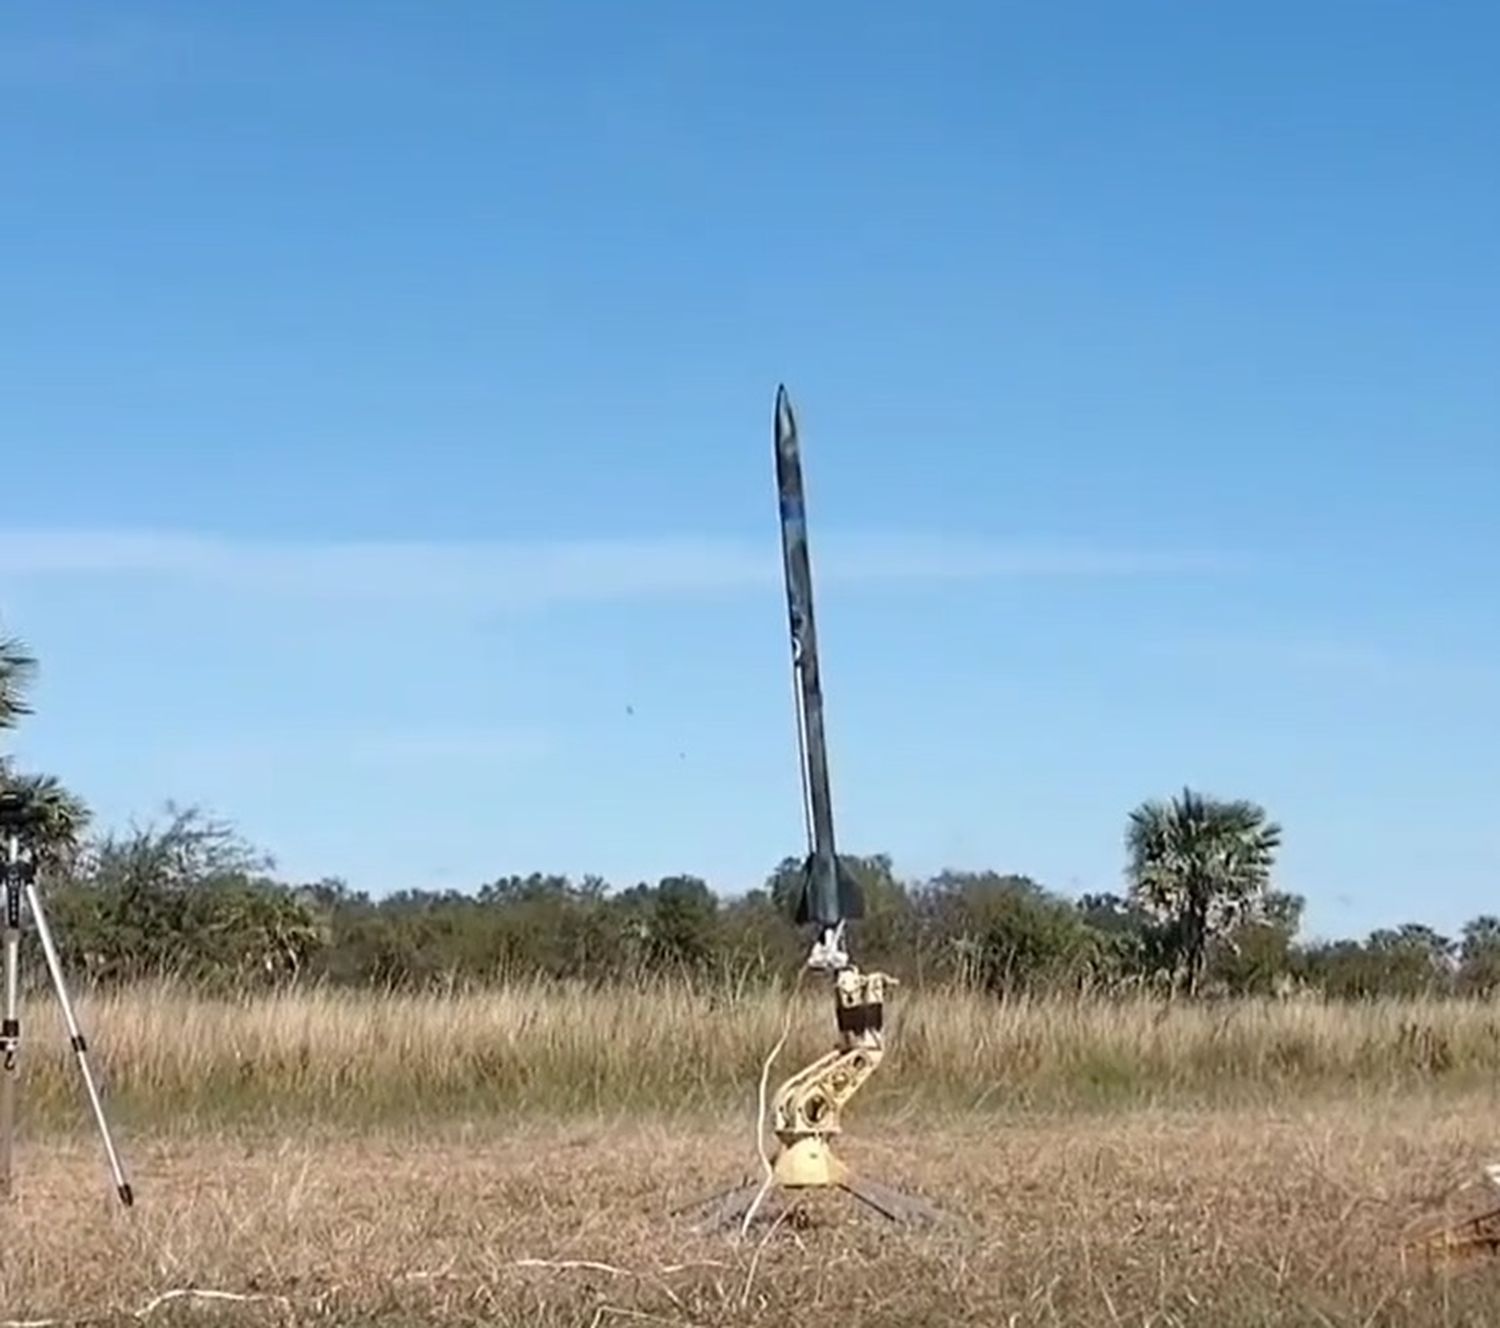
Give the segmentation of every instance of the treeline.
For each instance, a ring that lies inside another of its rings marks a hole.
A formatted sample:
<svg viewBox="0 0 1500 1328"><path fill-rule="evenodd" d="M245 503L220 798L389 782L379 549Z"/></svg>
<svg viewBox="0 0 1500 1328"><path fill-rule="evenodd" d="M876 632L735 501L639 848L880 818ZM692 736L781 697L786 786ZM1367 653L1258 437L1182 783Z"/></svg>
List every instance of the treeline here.
<svg viewBox="0 0 1500 1328"><path fill-rule="evenodd" d="M96 986L170 977L221 990L311 981L394 989L543 977L604 984L686 978L745 986L794 972L810 939L791 924L803 877L797 860L783 860L759 890L727 900L690 874L616 890L600 879L540 875L501 877L470 893L406 891L376 901L335 881L288 885L231 830L192 811L174 812L165 826L92 836L84 800L52 776L19 773L0 755L0 811L24 825L30 854L45 869L63 957L71 972ZM946 872L922 881L899 881L885 856L845 859L863 891L866 912L851 937L858 961L914 983L950 984L995 993L1168 991L1183 995L1316 992L1335 998L1430 994L1491 994L1500 982L1500 918L1478 917L1455 940L1416 923L1356 940L1307 944L1297 939L1303 901L1273 888L1273 868L1282 830L1258 804L1184 791L1170 800L1147 800L1128 814L1124 894L1066 898L1025 877L991 872ZM0 731L31 713L26 698L36 663L18 641L0 637Z"/></svg>
<svg viewBox="0 0 1500 1328"><path fill-rule="evenodd" d="M801 862L788 858L770 874L763 888L732 899L719 898L699 877L682 875L620 889L599 880L535 874L500 878L469 892L404 891L374 900L334 880L295 885L278 880L231 828L184 810L163 825L90 840L55 869L47 897L66 966L83 982L107 986L169 975L217 991L318 982L393 990L474 985L531 977L610 984L686 978L739 987L787 977L804 957L809 936L790 921L801 879ZM913 984L953 984L995 993L1119 992L1173 988L1182 967L1182 927L1123 895L1066 898L1025 877L988 872L946 872L922 881L898 880L887 857L847 858L864 890L867 916L853 927L857 958ZM1253 912L1208 937L1199 993L1284 995L1309 990L1337 998L1450 993L1486 995L1500 985L1500 918L1477 918L1454 940L1416 924L1355 940L1310 944L1297 940L1302 900L1269 890Z"/></svg>

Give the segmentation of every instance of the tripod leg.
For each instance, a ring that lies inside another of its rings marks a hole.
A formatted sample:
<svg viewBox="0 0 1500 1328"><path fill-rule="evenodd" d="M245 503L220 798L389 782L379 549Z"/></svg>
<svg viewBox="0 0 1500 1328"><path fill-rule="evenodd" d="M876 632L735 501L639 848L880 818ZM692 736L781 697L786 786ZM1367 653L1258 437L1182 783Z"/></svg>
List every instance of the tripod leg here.
<svg viewBox="0 0 1500 1328"><path fill-rule="evenodd" d="M13 1194L13 1155L16 1119L16 1102L20 1029L18 1013L18 987L20 924L20 888L12 880L3 890L6 913L4 927L4 1012L0 1027L0 1199L10 1199Z"/></svg>
<svg viewBox="0 0 1500 1328"><path fill-rule="evenodd" d="M62 1009L71 1042L101 1136L120 1199L125 1206L133 1205L133 1192L125 1176L111 1136L100 1096L87 1059L86 1041L79 1027L66 986L59 959L35 883L27 882L26 896L53 984Z"/></svg>

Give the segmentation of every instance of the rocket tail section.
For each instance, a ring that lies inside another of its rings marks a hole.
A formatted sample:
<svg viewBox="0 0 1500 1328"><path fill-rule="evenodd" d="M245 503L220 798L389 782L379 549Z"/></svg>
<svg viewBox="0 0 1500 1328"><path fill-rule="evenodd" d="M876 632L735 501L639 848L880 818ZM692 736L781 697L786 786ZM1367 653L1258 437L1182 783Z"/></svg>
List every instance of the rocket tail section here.
<svg viewBox="0 0 1500 1328"><path fill-rule="evenodd" d="M830 912L820 897L824 892L818 889L818 864L815 856L806 859L803 871L803 879L794 920L798 926L816 922L819 926L833 926L843 921L861 920L865 915L863 893L860 883L841 862L835 870L835 887L836 908Z"/></svg>

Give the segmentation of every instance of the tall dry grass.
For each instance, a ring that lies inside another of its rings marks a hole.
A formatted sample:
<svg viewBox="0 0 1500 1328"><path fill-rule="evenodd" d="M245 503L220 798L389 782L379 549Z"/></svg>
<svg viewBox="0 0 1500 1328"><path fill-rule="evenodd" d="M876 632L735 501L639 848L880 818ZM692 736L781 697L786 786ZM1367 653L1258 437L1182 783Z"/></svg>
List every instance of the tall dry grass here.
<svg viewBox="0 0 1500 1328"><path fill-rule="evenodd" d="M479 994L387 996L323 989L240 999L209 999L169 985L84 997L78 1007L114 1108L135 1125L316 1118L358 1125L424 1116L503 1112L637 1115L737 1111L751 1104L761 1062L781 1032L787 998L778 992L731 993L674 986L639 992L532 983ZM1455 1000L1382 1001L1362 1005L1246 1000L1214 1005L1053 999L1001 1001L963 992L899 990L888 1008L889 1059L857 1103L860 1115L894 1112L920 1101L948 1109L1025 1112L1123 1105L1237 1105L1311 1094L1483 1088L1500 1079L1500 1006ZM47 1127L79 1120L79 1087L55 1006L36 1000L25 1009L22 1094L33 1122ZM834 1026L827 994L805 990L796 997L793 1034L776 1071L787 1072L827 1048Z"/></svg>

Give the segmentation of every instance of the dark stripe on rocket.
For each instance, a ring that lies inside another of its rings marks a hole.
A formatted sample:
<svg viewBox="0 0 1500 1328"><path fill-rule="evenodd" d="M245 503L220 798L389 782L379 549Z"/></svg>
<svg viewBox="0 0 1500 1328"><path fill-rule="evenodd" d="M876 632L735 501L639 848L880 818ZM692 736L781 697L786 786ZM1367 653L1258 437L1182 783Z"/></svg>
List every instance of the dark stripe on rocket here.
<svg viewBox="0 0 1500 1328"><path fill-rule="evenodd" d="M864 916L860 889L838 860L835 844L813 600L804 493L797 428L785 386L778 388L775 409L775 453L783 556L794 669L805 728L805 774L811 811L813 850L806 864L806 880L799 898L796 921L827 926Z"/></svg>

